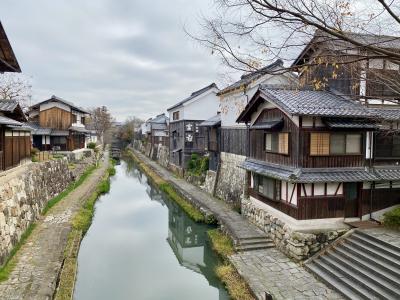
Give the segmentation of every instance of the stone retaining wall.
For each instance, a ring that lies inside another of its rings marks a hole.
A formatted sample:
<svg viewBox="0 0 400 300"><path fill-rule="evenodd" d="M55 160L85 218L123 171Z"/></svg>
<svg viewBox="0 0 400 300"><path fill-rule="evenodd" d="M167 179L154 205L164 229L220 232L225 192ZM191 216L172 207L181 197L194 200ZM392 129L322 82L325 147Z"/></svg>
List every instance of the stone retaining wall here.
<svg viewBox="0 0 400 300"><path fill-rule="evenodd" d="M30 225L39 218L41 212L49 200L53 198L65 189L72 181L72 174L69 169L67 159L61 159L52 161L31 164L27 167L26 171L15 176L12 173L3 178L0 187L0 264L4 263L7 256L20 239L21 236Z"/></svg>
<svg viewBox="0 0 400 300"><path fill-rule="evenodd" d="M246 180L246 171L238 167L247 158L244 156L229 153L221 152L220 161L220 166L219 175L217 179L216 191L215 192L216 197L222 199L228 203L233 204L239 205L244 193L244 188Z"/></svg>
<svg viewBox="0 0 400 300"><path fill-rule="evenodd" d="M265 210L256 206L249 200L242 200L241 211L243 215L260 228L267 233L274 242L278 249L290 257L297 261L301 261L305 260L332 242L337 238L347 232L347 230L336 230L307 233L294 231L280 219L270 214Z"/></svg>

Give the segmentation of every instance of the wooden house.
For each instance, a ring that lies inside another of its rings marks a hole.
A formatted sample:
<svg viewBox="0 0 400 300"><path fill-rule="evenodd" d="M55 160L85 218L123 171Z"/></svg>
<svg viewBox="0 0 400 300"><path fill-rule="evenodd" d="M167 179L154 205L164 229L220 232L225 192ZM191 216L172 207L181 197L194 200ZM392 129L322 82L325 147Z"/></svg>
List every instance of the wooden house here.
<svg viewBox="0 0 400 300"><path fill-rule="evenodd" d="M170 152L170 164L172 168L178 168L178 170L184 170L193 153L204 154L205 150L205 131L203 127L199 127L200 123L214 116L219 109L219 98L216 96L219 90L216 84L213 83L203 88L194 92L188 97L168 109L170 124L169 122Z"/></svg>
<svg viewBox="0 0 400 300"><path fill-rule="evenodd" d="M88 111L76 106L70 102L53 95L50 99L43 101L32 106L29 111L29 125L32 129L33 139L33 146L41 150L52 150L71 151L86 147L87 139L90 137L91 131L85 128L86 119L89 115Z"/></svg>
<svg viewBox="0 0 400 300"><path fill-rule="evenodd" d="M168 147L169 147L169 128L168 130L169 122L169 118L163 113L150 120L149 119L148 125L149 123L149 140L153 148L156 145L162 145Z"/></svg>
<svg viewBox="0 0 400 300"><path fill-rule="evenodd" d="M297 77L292 73L288 73L282 74L283 63L280 59L275 62L256 71L245 74L239 80L219 91L218 95L220 99L221 131L221 140L220 151L237 155L246 156L248 152L247 147L247 130L244 124L239 124L235 121L247 104L257 91L260 84L283 85L297 84Z"/></svg>
<svg viewBox="0 0 400 300"><path fill-rule="evenodd" d="M368 218L376 212L400 203L400 169L397 163L388 165L376 164L377 159L380 154L379 145L374 137L380 130L384 117L381 112L329 91L321 91L278 88L271 86L261 86L236 121L250 125L249 156L241 166L248 172L248 189L250 200L273 215L303 229L314 224L311 219L320 224L340 222L347 218ZM389 160L392 153L397 154L397 148L384 155Z"/></svg>
<svg viewBox="0 0 400 300"><path fill-rule="evenodd" d="M371 106L381 106L399 104L400 96L400 87L399 64L391 61L378 58L364 47L360 46L355 46L317 30L314 36L308 44L298 56L292 65L293 68L298 70L300 83L303 85L312 85L316 88L322 89L327 88ZM393 51L398 52L400 48L400 37L366 34L359 34L349 32L345 34L361 45L372 45Z"/></svg>
<svg viewBox="0 0 400 300"><path fill-rule="evenodd" d="M205 127L205 150L208 154L209 160L209 170L217 171L220 159L221 127L221 116L219 112L218 114L214 116L207 120L206 120L199 124L199 127Z"/></svg>
<svg viewBox="0 0 400 300"><path fill-rule="evenodd" d="M31 153L31 136L30 129L23 126L26 121L26 118L20 106L16 101L10 100L0 100L0 171L9 169L19 165L26 160L29 161Z"/></svg>

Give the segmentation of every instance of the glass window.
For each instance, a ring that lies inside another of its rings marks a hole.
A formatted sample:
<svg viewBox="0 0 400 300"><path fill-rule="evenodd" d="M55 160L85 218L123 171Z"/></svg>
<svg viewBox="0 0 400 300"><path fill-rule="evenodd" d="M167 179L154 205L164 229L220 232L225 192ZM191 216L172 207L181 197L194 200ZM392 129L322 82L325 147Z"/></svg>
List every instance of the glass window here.
<svg viewBox="0 0 400 300"><path fill-rule="evenodd" d="M268 151L272 151L272 135L271 133L267 133L266 135L265 133L265 150Z"/></svg>
<svg viewBox="0 0 400 300"><path fill-rule="evenodd" d="M347 134L346 137L346 153L349 154L360 154L361 152L361 144L362 138L361 134Z"/></svg>
<svg viewBox="0 0 400 300"><path fill-rule="evenodd" d="M330 153L333 154L343 154L345 153L346 143L345 135L343 134L332 134L330 138Z"/></svg>

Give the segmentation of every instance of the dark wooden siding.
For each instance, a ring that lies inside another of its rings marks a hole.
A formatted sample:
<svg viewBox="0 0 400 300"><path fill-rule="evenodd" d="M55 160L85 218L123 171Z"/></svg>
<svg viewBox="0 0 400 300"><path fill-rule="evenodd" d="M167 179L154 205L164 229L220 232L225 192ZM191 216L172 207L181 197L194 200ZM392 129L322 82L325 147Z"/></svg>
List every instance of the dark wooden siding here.
<svg viewBox="0 0 400 300"><path fill-rule="evenodd" d="M372 212L387 208L395 205L400 204L400 188L395 188L391 189L374 189L372 192ZM361 207L362 215L370 214L371 200L371 189L362 189L362 198Z"/></svg>
<svg viewBox="0 0 400 300"><path fill-rule="evenodd" d="M4 136L3 160L3 169L8 169L16 166L24 159L30 157L31 143L30 136L26 136L24 131L21 136L19 132L12 132L13 136Z"/></svg>
<svg viewBox="0 0 400 300"><path fill-rule="evenodd" d="M297 206L292 205L288 203L281 201L273 201L266 198L252 189L251 187L249 190L249 195L260 201L265 203L270 206L294 218L300 220L314 219L327 218L337 218L344 217L345 201L344 196L332 196L310 197L298 197L297 202Z"/></svg>
<svg viewBox="0 0 400 300"><path fill-rule="evenodd" d="M40 126L50 128L62 130L68 130L72 123L71 112L66 111L57 107L54 107L40 112Z"/></svg>
<svg viewBox="0 0 400 300"><path fill-rule="evenodd" d="M362 144L362 151L361 155L339 155L317 156L310 156L310 133L316 131L316 129L305 130L303 129L300 133L300 152L299 154L302 159L301 166L305 168L329 168L352 167L360 167L364 166L365 162L365 133L363 133ZM328 131L324 128L323 132L339 132L337 131Z"/></svg>
<svg viewBox="0 0 400 300"><path fill-rule="evenodd" d="M248 130L245 128L221 128L221 152L225 152L239 155L248 156Z"/></svg>
<svg viewBox="0 0 400 300"><path fill-rule="evenodd" d="M284 122L283 128L279 129L279 132L285 132L289 133L289 155L266 152L265 149L265 133L274 131L268 130L250 130L250 157L259 160L278 164L287 165L298 166L298 128L283 112L278 109L267 109L262 112L257 120L255 124L272 120L283 118Z"/></svg>

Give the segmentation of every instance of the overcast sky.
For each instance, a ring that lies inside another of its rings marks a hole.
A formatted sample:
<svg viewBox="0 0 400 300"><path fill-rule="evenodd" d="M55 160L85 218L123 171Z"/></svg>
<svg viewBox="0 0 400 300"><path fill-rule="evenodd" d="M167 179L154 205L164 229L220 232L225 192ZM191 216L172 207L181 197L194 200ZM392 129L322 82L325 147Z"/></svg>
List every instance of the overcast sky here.
<svg viewBox="0 0 400 300"><path fill-rule="evenodd" d="M146 118L165 111L167 107L179 101L195 90L203 87L214 81L218 83L218 76L222 71L218 59L187 37L183 30L184 25L194 31L202 14L207 15L213 12L213 0L208 0L146 0L0 0L0 18L2 22L24 74L32 77L33 93L32 103L47 99L53 94L71 101L83 107L106 105L120 122L131 116Z"/></svg>

